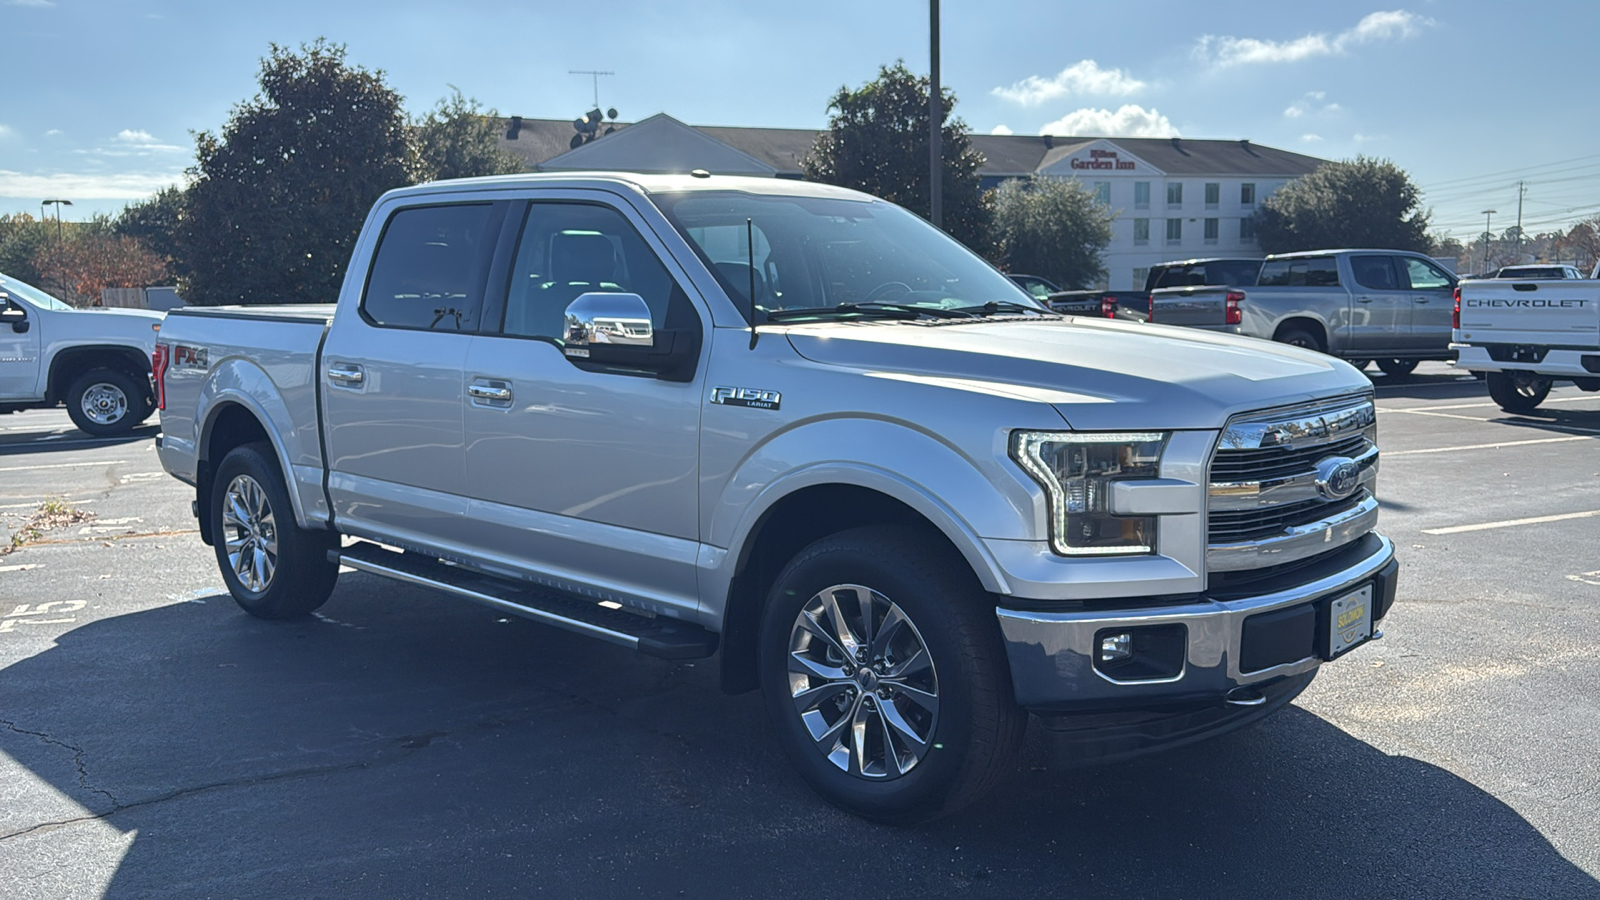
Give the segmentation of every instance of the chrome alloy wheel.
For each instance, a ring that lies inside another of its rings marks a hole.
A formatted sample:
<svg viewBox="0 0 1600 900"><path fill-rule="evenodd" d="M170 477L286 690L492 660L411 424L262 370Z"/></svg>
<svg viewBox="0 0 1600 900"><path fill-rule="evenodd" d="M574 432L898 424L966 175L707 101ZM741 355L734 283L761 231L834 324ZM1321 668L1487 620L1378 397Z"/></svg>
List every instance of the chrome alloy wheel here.
<svg viewBox="0 0 1600 900"><path fill-rule="evenodd" d="M244 588L256 593L264 592L271 583L278 562L278 540L273 511L261 485L250 476L241 474L235 477L228 486L223 502L223 524L228 563Z"/></svg>
<svg viewBox="0 0 1600 900"><path fill-rule="evenodd" d="M939 698L935 666L919 632L900 607L875 590L859 585L835 585L818 592L803 606L791 630L787 668L792 701L817 748L834 766L852 775L873 780L895 779L911 771L927 755L938 720Z"/></svg>
<svg viewBox="0 0 1600 900"><path fill-rule="evenodd" d="M97 425L110 426L122 420L128 412L128 398L122 389L116 385L108 382L99 382L92 385L81 395L80 406L85 416Z"/></svg>

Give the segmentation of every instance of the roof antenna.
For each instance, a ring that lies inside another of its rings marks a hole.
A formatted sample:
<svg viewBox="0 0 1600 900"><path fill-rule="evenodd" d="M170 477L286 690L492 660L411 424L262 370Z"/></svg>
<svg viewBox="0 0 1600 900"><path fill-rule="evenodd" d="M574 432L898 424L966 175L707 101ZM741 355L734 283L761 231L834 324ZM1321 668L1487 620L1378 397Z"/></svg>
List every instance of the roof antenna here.
<svg viewBox="0 0 1600 900"><path fill-rule="evenodd" d="M753 350L757 345L758 333L756 329L756 297L755 286L756 272L754 264L753 243L753 220L747 216L747 255L749 262L749 318L751 333L749 349Z"/></svg>

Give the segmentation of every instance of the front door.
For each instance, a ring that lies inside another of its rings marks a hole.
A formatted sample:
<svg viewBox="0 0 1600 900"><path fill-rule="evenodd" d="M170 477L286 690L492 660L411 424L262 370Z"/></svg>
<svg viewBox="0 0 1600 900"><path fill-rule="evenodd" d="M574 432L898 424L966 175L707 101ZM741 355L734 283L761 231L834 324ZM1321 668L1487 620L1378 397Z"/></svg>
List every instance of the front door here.
<svg viewBox="0 0 1600 900"><path fill-rule="evenodd" d="M42 317L22 300L0 300L0 402L11 400L34 400L41 396L38 383L39 379Z"/></svg>
<svg viewBox="0 0 1600 900"><path fill-rule="evenodd" d="M358 310L342 305L324 347L320 368L330 497L342 531L417 546L447 548L454 545L454 534L467 506L463 422L466 399L462 372L482 307L483 287L505 204L465 203L402 207L389 216L376 249Z"/></svg>
<svg viewBox="0 0 1600 900"><path fill-rule="evenodd" d="M505 289L503 314L472 342L467 358L466 461L470 540L520 573L553 586L595 585L631 602L662 611L692 610L697 601L695 557L698 550L698 444L701 397L699 365L689 381L667 381L646 372L617 370L569 359L562 350L564 310L581 293L620 292L639 294L651 309L655 331L701 334L703 318L658 247L626 206L577 200L584 194L566 194L564 199L534 199L527 207Z"/></svg>
<svg viewBox="0 0 1600 900"><path fill-rule="evenodd" d="M1412 301L1394 257L1386 254L1361 254L1348 257L1354 284L1349 285L1351 300L1352 344L1348 351L1348 356L1381 356L1386 352L1403 351L1412 345L1411 330Z"/></svg>

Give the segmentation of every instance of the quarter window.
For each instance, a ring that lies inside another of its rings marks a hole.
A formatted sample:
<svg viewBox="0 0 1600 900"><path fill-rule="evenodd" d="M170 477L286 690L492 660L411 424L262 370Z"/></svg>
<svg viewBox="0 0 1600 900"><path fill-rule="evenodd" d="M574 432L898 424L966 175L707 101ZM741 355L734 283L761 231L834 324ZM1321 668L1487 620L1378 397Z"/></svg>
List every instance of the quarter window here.
<svg viewBox="0 0 1600 900"><path fill-rule="evenodd" d="M372 263L361 306L364 316L373 324L386 327L456 331L477 331L489 253L492 204L462 204L458 205L404 208L392 215L386 225Z"/></svg>

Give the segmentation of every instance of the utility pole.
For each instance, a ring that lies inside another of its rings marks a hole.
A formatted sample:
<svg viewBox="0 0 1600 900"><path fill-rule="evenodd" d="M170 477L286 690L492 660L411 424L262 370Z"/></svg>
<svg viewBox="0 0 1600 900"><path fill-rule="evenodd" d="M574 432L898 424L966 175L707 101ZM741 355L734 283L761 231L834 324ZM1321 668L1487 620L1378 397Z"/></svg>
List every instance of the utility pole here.
<svg viewBox="0 0 1600 900"><path fill-rule="evenodd" d="M569 74L591 75L593 83L593 107L598 108L598 78L601 76L613 76L616 72L603 70L569 70Z"/></svg>
<svg viewBox="0 0 1600 900"><path fill-rule="evenodd" d="M1489 247L1492 240L1492 232L1490 226L1492 215L1497 213L1497 210L1491 209L1482 211L1486 218L1486 226L1484 236L1484 245L1483 270L1484 274L1488 274Z"/></svg>
<svg viewBox="0 0 1600 900"><path fill-rule="evenodd" d="M930 94L929 98L930 132L930 221L937 227L942 227L942 159L941 134L943 113L940 80L940 25L939 0L930 0Z"/></svg>
<svg viewBox="0 0 1600 900"><path fill-rule="evenodd" d="M1522 241L1522 220L1523 200L1526 190L1525 181L1519 181L1519 189L1517 219L1516 256L1514 262L1521 263L1520 249Z"/></svg>

